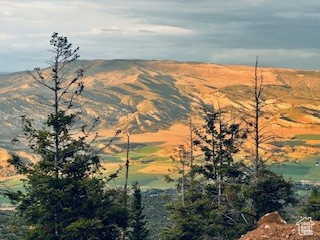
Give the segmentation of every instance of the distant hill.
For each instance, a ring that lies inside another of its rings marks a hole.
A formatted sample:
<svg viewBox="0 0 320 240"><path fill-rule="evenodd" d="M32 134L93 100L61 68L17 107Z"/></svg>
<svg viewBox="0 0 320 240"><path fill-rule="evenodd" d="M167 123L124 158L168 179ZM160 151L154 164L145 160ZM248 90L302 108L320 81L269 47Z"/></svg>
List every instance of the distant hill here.
<svg viewBox="0 0 320 240"><path fill-rule="evenodd" d="M156 142L164 146L173 146L186 133L183 127L187 120L189 112L194 109L196 99L201 99L206 102L220 103L236 115L239 115L239 111L251 111L253 107L252 94L252 81L253 67L245 66L232 66L191 62L128 60L82 60L75 62L71 67L71 71L81 67L85 68L85 89L81 101L86 102L83 108L84 116L82 120L89 123L93 117L99 116L101 121L97 129L100 136L101 143L117 129L131 121L136 123L138 129L134 141L138 143L149 142ZM265 97L268 103L267 108L269 113L264 116L264 121L270 123L270 130L288 139L300 134L320 134L320 72L291 69L264 68L263 72L266 84ZM11 150L19 150L10 142L13 137L21 132L21 115L28 115L39 123L44 120L48 107L41 105L42 97L49 97L48 92L36 84L25 71L0 76L0 122L1 132L0 147ZM315 140L303 140L306 145L315 145L320 144Z"/></svg>

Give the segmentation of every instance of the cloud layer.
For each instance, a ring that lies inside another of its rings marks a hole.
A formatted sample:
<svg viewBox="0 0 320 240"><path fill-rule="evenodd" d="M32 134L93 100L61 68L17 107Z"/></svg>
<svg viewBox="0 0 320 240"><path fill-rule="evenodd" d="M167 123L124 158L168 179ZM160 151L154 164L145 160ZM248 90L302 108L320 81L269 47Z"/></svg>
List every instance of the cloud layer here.
<svg viewBox="0 0 320 240"><path fill-rule="evenodd" d="M49 54L46 50L49 46L49 40L52 32L58 32L69 37L70 41L81 48L81 57L85 59L94 59L98 58L109 59L119 58L152 59L169 59L183 61L200 61L231 64L252 64L258 54L264 65L271 66L319 69L320 63L319 32L320 12L320 2L315 0L224 0L202 0L196 1L174 0L46 0L39 1L9 0L0 0L0 71L11 71L24 70L43 65Z"/></svg>

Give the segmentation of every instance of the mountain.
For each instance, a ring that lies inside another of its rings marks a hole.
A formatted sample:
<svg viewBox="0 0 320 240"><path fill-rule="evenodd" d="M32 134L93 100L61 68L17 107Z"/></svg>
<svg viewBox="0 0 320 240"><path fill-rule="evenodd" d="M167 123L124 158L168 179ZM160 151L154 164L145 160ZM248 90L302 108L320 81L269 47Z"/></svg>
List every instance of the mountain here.
<svg viewBox="0 0 320 240"><path fill-rule="evenodd" d="M157 148L150 156L169 156L169 149L181 142L186 134L186 125L189 112L196 110L196 102L200 100L209 103L219 104L229 109L234 115L239 116L242 111L253 111L253 95L252 76L255 68L248 66L232 66L193 62L155 61L133 60L78 60L70 66L70 73L82 66L85 70L85 90L81 98L84 116L81 120L90 124L92 117L100 116L100 122L97 128L99 135L99 144L103 146L109 137L113 135L117 128L121 128L130 122L136 122L136 133L131 140L139 147L149 144ZM265 81L265 97L267 104L263 121L269 125L269 130L284 138L276 143L286 150L290 151L295 158L301 159L307 154L317 154L320 146L320 96L320 72L294 69L262 68ZM0 76L0 120L1 132L0 147L13 151L27 151L11 143L12 137L21 134L21 116L26 115L34 119L36 124L40 124L45 118L49 107L40 104L50 97L50 93L41 87L25 72L19 72ZM160 168L153 168L148 165L140 171L161 173L170 163ZM49 69L44 69L45 74Z"/></svg>

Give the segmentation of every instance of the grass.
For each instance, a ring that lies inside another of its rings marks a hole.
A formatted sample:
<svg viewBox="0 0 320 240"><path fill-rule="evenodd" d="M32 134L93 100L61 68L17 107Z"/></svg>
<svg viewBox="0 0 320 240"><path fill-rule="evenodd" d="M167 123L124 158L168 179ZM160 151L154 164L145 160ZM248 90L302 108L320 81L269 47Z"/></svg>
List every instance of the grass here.
<svg viewBox="0 0 320 240"><path fill-rule="evenodd" d="M129 185L136 181L138 181L143 189L160 188L173 188L175 183L167 183L164 178L164 174L161 174L161 170L167 169L172 162L168 157L158 156L157 153L161 148L160 144L154 144L150 145L141 145L131 150L130 157L134 160L132 165L130 166L129 181ZM317 168L316 163L320 160L320 156L311 156L306 159L300 159L301 161L297 163L289 162L281 164L273 165L270 167L274 172L282 174L287 179L294 181L308 180L312 182L320 182L320 166ZM292 139L285 141L279 141L275 144L282 146L290 145L291 146L305 146L307 145L306 141L315 140L320 140L320 134L306 134L304 135L297 135ZM105 156L101 159L106 163L112 163L107 169L104 174L104 176L108 176L113 173L118 169L118 164L123 163L127 153L123 152L110 156ZM23 190L23 185L19 177L15 177L2 183L1 189ZM111 186L123 186L125 179L125 169L123 168L116 179L108 183ZM10 200L0 195L0 206L6 205L10 204ZM139 171L148 168L152 168L150 172L147 171L143 172Z"/></svg>
<svg viewBox="0 0 320 240"><path fill-rule="evenodd" d="M301 146L316 147L320 147L320 145L318 144L310 144L306 141L315 140L319 140L320 142L320 134L305 134L301 135L297 135L292 138L292 139L284 141L279 141L271 142L272 145L279 147L290 146L290 147Z"/></svg>
<svg viewBox="0 0 320 240"><path fill-rule="evenodd" d="M320 182L320 166L316 166L316 163L320 161L320 156L310 156L306 159L302 159L298 162L290 162L279 165L278 164L270 167L274 172L283 174L284 178L290 179L294 181L298 181L307 180L313 182ZM320 140L320 134L305 134L301 135L295 135L292 139L285 141L278 141L272 144L276 146L281 147L287 146L296 147L302 146L306 147L319 148L320 146L319 144L308 144L307 140L308 141L313 140Z"/></svg>
<svg viewBox="0 0 320 240"><path fill-rule="evenodd" d="M293 139L304 140L320 140L320 134L304 134L302 135L297 135L293 137Z"/></svg>
<svg viewBox="0 0 320 240"><path fill-rule="evenodd" d="M165 179L163 175L160 176L156 179L149 183L145 186L143 187L146 188L171 188L175 187L176 183L174 182L169 183L165 181Z"/></svg>
<svg viewBox="0 0 320 240"><path fill-rule="evenodd" d="M11 179L1 182L0 188L5 190L20 191L24 191L23 182L22 182L20 177L18 176ZM0 195L0 206L9 205L10 205L10 199L2 195Z"/></svg>
<svg viewBox="0 0 320 240"><path fill-rule="evenodd" d="M138 181L141 186L145 186L154 181L158 179L163 176L160 174L149 174L139 173L139 170L143 168L145 166L140 166L142 165L138 166L130 166L129 179L129 184L131 185L133 182ZM110 185L119 186L123 186L125 181L125 169L121 169L123 170L119 173L118 178L115 179L110 182ZM106 172L105 175L106 176L113 172Z"/></svg>
<svg viewBox="0 0 320 240"><path fill-rule="evenodd" d="M320 166L316 166L316 163L320 160L320 156L313 156L303 161L298 162L300 163L291 162L280 164L281 165L278 164L271 166L271 170L275 171L274 172L282 174L286 179L290 179L293 181L298 181L307 180L313 182L320 182Z"/></svg>
<svg viewBox="0 0 320 240"><path fill-rule="evenodd" d="M133 185L131 184L137 180L144 189L153 188L169 188L173 186L173 184L169 184L165 182L163 174L155 172L153 173L142 173L138 171L152 164L154 165L154 168L161 167L161 164L169 160L169 157L161 157L154 154L162 148L156 145L145 146L146 145L132 150L130 154L130 158L136 161L136 165L130 165L129 185ZM112 173L116 172L118 168L117 164L124 163L123 159L125 158L126 154L125 152L111 156L103 156L102 161L109 163L116 163L115 165L109 167L104 174L104 176L108 176ZM23 191L23 183L18 176L2 182L1 189L8 189L16 191ZM109 186L123 186L125 179L125 169L122 169L117 178L113 181L109 182ZM0 206L10 205L10 200L5 197L0 195Z"/></svg>
<svg viewBox="0 0 320 240"><path fill-rule="evenodd" d="M103 162L114 163L120 163L122 162L120 158L116 156L105 156L101 158Z"/></svg>
<svg viewBox="0 0 320 240"><path fill-rule="evenodd" d="M146 161L150 162L154 161L157 156L154 156L152 155L161 149L161 147L155 146L144 146L137 149L132 149L130 152L130 158L136 161L142 161L146 163ZM106 162L107 163L121 163L126 157L126 151L124 151L122 152L114 155L108 156L102 156L102 161ZM164 159L161 157L159 157L159 159Z"/></svg>
<svg viewBox="0 0 320 240"><path fill-rule="evenodd" d="M161 149L161 147L151 146L144 146L139 149L135 150L131 150L130 155L131 158L136 159L142 158L153 154L159 150ZM126 152L125 151L116 155L121 158L126 156Z"/></svg>
<svg viewBox="0 0 320 240"><path fill-rule="evenodd" d="M130 166L129 181L130 186L133 182L138 181L143 188L169 188L173 186L173 184L168 184L164 179L164 174L157 173L157 168L163 168L163 163L172 162L168 157L164 157L156 155L156 152L162 149L159 145L152 144L154 145L146 145L139 148L133 149L130 153L130 157L133 161L133 165ZM113 156L106 157L104 161L108 163L123 163L126 156L126 152L122 152ZM110 182L110 186L123 186L125 179L125 169L123 168L118 175L118 178ZM152 168L155 169L154 173L144 173L139 171L149 166L152 164ZM113 173L119 168L113 167L105 172L104 176L108 176Z"/></svg>
<svg viewBox="0 0 320 240"><path fill-rule="evenodd" d="M290 147L297 146L304 146L308 145L305 141L301 140L290 140L286 141L277 141L270 143L273 145L277 147L292 146Z"/></svg>

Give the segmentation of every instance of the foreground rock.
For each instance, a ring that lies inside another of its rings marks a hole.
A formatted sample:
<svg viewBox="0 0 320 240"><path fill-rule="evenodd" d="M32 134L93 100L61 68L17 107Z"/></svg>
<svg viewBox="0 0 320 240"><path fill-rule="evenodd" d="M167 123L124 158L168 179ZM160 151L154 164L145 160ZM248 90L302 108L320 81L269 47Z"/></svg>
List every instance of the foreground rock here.
<svg viewBox="0 0 320 240"><path fill-rule="evenodd" d="M257 226L259 227L264 224L271 224L269 223L278 224L287 224L287 222L280 216L278 212L271 212L273 213L268 213L265 215L258 221Z"/></svg>
<svg viewBox="0 0 320 240"><path fill-rule="evenodd" d="M312 226L313 234L314 235L306 236L299 235L298 229L298 225L294 224L287 224L276 211L265 215L260 219L258 223L258 227L254 230L249 232L241 237L239 240L263 240L267 239L274 240L284 240L288 239L295 240L320 240L320 221L312 221L316 225Z"/></svg>

